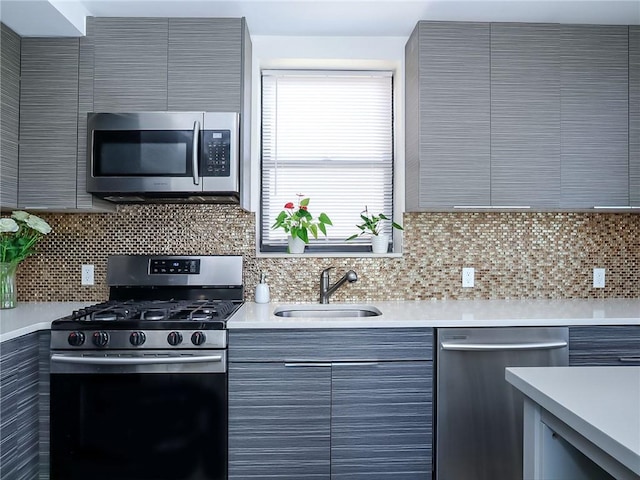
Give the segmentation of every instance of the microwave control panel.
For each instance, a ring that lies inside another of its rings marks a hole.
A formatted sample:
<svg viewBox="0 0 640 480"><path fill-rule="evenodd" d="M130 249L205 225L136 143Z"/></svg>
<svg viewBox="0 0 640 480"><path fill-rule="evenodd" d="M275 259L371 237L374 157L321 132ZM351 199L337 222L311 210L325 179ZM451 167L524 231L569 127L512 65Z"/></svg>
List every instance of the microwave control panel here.
<svg viewBox="0 0 640 480"><path fill-rule="evenodd" d="M204 130L202 133L202 155L203 165L201 175L205 177L226 177L230 176L230 162L231 164L230 153L231 149L230 140L231 135L229 130Z"/></svg>

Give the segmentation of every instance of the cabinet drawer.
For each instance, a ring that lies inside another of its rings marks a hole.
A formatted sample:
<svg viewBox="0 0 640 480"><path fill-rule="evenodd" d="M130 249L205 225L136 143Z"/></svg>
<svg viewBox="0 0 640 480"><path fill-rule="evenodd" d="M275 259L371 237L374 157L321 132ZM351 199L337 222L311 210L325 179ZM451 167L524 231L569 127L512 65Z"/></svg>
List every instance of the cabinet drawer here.
<svg viewBox="0 0 640 480"><path fill-rule="evenodd" d="M326 361L330 362L371 360L376 361L403 360L431 360L433 356L433 330L429 328L371 328L361 329L260 329L229 331L229 362Z"/></svg>
<svg viewBox="0 0 640 480"><path fill-rule="evenodd" d="M640 365L640 326L630 325L632 326L604 326L570 327L570 346L569 355L570 365Z"/></svg>

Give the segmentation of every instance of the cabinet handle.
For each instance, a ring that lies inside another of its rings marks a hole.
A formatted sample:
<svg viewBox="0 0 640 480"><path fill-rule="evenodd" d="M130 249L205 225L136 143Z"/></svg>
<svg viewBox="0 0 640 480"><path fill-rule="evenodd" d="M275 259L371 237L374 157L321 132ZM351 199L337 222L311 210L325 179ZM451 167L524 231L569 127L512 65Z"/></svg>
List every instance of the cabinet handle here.
<svg viewBox="0 0 640 480"><path fill-rule="evenodd" d="M331 363L325 362L316 362L310 361L312 362L285 362L284 366L287 368L310 367L331 367Z"/></svg>
<svg viewBox="0 0 640 480"><path fill-rule="evenodd" d="M628 356L626 357L619 357L619 361L621 362L630 363L640 363L640 356Z"/></svg>
<svg viewBox="0 0 640 480"><path fill-rule="evenodd" d="M379 365L379 362L373 361L362 361L358 362L336 362L333 364L340 366L375 366Z"/></svg>
<svg viewBox="0 0 640 480"><path fill-rule="evenodd" d="M456 209L490 209L494 210L505 209L531 209L531 206L525 205L494 205L496 206L490 205L454 205L453 208Z"/></svg>
<svg viewBox="0 0 640 480"><path fill-rule="evenodd" d="M612 209L619 210L629 210L637 208L640 208L640 207L637 207L625 205L626 206L594 206L593 208L597 210L599 209L602 210Z"/></svg>

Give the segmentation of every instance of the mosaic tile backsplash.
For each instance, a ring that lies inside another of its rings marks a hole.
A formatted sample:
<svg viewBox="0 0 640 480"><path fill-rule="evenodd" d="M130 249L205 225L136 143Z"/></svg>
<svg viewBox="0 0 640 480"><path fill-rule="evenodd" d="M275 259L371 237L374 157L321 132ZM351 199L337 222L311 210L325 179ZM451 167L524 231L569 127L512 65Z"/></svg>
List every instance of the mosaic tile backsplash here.
<svg viewBox="0 0 640 480"><path fill-rule="evenodd" d="M244 257L245 300L253 300L253 292L261 271L266 272L273 302L318 302L319 275L322 269L333 264L338 275L351 268L359 274L359 281L344 286L331 298L334 302L351 301L454 299L589 298L640 297L640 215L603 213L414 213L404 215L404 254L400 257L325 258L312 257L258 258L255 252L255 215L232 205L120 205L116 213L98 214L39 214L52 225L54 231L39 243L39 254L26 260L18 269L19 301L101 301L107 299L106 270L107 257L112 254L238 254ZM80 286L81 264L95 264L95 286ZM475 267L475 288L461 288L462 266ZM606 288L592 288L592 271L594 267L606 268Z"/></svg>

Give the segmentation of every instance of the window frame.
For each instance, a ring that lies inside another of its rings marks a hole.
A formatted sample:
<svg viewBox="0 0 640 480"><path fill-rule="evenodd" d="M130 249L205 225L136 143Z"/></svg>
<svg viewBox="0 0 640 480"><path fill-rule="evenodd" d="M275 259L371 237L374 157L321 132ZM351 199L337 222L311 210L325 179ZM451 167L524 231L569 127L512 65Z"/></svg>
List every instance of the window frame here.
<svg viewBox="0 0 640 480"><path fill-rule="evenodd" d="M370 243L363 242L350 244L334 244L310 243L306 245L305 252L297 255L288 253L286 243L281 245L265 244L263 237L263 226L265 205L263 183L263 158L264 138L263 111L264 92L263 81L265 72L290 72L294 74L311 74L339 72L367 75L374 73L387 73L391 80L391 97L390 101L391 113L390 123L391 127L391 210L392 220L403 225L403 211L398 207L399 193L404 191L398 181L399 149L404 145L398 145L398 125L397 120L401 113L396 110L400 102L399 97L402 91L398 89L398 71L394 68L351 68L347 69L325 68L313 68L305 69L275 68L264 68L260 70L259 81L259 130L260 134L258 163L259 167L259 209L256 216L256 253L258 257L288 257L292 256L323 257L402 257L403 231L389 227L390 242L391 246L389 252L382 254L372 254Z"/></svg>

